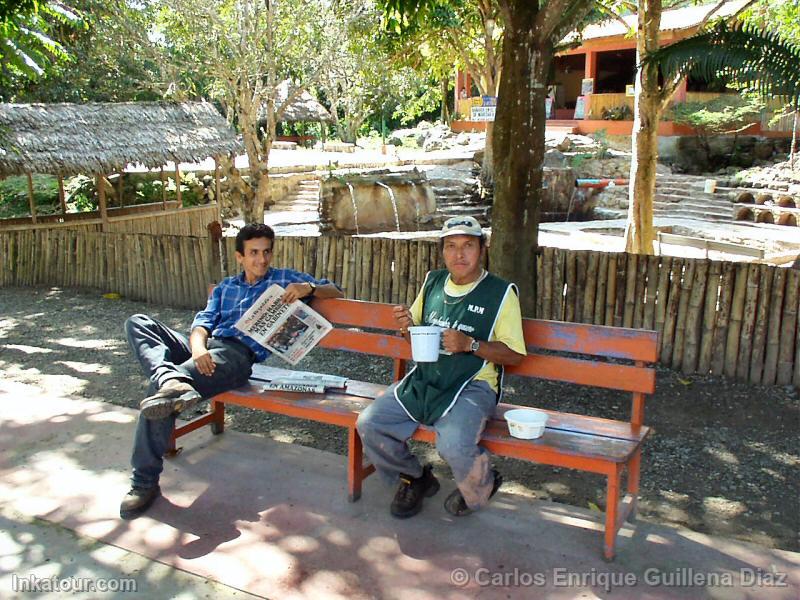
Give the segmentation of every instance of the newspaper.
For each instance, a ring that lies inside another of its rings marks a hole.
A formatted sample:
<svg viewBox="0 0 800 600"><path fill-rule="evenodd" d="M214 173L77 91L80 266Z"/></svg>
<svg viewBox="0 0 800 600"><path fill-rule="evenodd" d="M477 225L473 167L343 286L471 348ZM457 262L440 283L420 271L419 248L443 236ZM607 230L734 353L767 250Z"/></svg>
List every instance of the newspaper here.
<svg viewBox="0 0 800 600"><path fill-rule="evenodd" d="M282 391L312 393L323 393L330 389L344 391L348 381L346 377L302 371L293 371L260 365L254 365L251 379L267 382L261 387L261 391Z"/></svg>
<svg viewBox="0 0 800 600"><path fill-rule="evenodd" d="M288 304L283 303L281 299L285 291L281 286L274 284L264 292L236 323L235 327L292 365L297 364L332 328L331 324L318 313L305 304L298 300Z"/></svg>

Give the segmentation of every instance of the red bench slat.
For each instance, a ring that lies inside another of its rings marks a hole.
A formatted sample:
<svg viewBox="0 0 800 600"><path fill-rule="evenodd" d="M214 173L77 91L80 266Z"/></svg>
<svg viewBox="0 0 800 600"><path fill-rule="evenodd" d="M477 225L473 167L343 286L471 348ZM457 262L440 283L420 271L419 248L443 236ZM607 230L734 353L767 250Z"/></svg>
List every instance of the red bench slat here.
<svg viewBox="0 0 800 600"><path fill-rule="evenodd" d="M523 326L526 343L529 347L552 350L651 362L657 361L657 331L636 330L605 326L530 319L523 319Z"/></svg>
<svg viewBox="0 0 800 600"><path fill-rule="evenodd" d="M530 354L520 365L506 368L506 373L527 376L556 381L560 381L624 391L652 394L655 389L655 370L651 368L600 362L556 356Z"/></svg>

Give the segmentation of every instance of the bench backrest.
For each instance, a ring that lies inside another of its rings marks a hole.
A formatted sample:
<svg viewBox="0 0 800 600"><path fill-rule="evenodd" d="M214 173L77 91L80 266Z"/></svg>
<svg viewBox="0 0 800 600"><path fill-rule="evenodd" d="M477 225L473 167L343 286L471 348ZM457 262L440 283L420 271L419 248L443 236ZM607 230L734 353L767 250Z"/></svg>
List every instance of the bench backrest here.
<svg viewBox="0 0 800 600"><path fill-rule="evenodd" d="M528 355L519 366L508 368L506 373L626 391L633 394L631 422L636 425L642 425L645 395L655 391L655 370L651 365L657 361L657 332L652 331L534 319L523 319L523 326ZM321 347L388 357L395 361L394 378L399 379L405 372L406 361L411 359L409 344L400 335L392 315L392 305L354 300L327 299L313 301L311 306L337 327L320 342Z"/></svg>

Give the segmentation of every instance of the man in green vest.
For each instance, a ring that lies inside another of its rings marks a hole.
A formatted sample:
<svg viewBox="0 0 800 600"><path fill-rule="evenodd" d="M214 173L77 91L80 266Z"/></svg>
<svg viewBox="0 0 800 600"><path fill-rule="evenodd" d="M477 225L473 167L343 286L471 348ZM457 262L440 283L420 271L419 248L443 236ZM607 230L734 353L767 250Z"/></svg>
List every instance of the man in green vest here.
<svg viewBox="0 0 800 600"><path fill-rule="evenodd" d="M457 487L445 500L445 510L456 516L466 515L485 505L501 485L503 477L491 466L489 453L478 445L482 432L502 394L503 366L520 364L526 354L517 287L482 269L486 239L478 222L473 217L454 217L444 222L440 242L446 270L429 271L420 293L410 308L394 306L394 317L404 336L409 340L408 327L415 325L433 325L442 328L442 347L437 361L417 364L404 379L377 398L359 417L357 427L368 457L384 479L398 486L389 512L398 519L410 517L421 511L423 499L437 493L439 485L430 465L423 466L409 450L407 442L421 423L435 428L437 450L452 468Z"/></svg>

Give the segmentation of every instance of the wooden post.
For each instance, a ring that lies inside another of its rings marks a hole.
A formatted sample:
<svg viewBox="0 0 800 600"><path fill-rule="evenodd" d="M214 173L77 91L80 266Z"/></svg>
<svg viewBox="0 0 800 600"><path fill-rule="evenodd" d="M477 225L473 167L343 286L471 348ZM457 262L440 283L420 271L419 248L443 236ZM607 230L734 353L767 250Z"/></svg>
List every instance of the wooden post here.
<svg viewBox="0 0 800 600"><path fill-rule="evenodd" d="M59 196L60 206L63 214L67 214L67 209L65 199L65 194L63 176L59 175L58 177L59 191Z"/></svg>
<svg viewBox="0 0 800 600"><path fill-rule="evenodd" d="M119 174L118 187L117 195L118 193L118 203L120 208L124 207L123 196L123 178L124 172L120 170Z"/></svg>
<svg viewBox="0 0 800 600"><path fill-rule="evenodd" d="M108 221L105 190L104 183L102 174L96 174L95 180L99 199L99 210L101 218L101 231L107 231Z"/></svg>
<svg viewBox="0 0 800 600"><path fill-rule="evenodd" d="M35 205L32 175L29 171L27 174L28 187L29 205L33 224L37 223L36 209Z"/></svg>
<svg viewBox="0 0 800 600"><path fill-rule="evenodd" d="M215 200L217 204L217 207L215 219L221 224L222 223L221 214L221 192L220 171L219 156L214 156L215 172L214 176L215 182Z"/></svg>
<svg viewBox="0 0 800 600"><path fill-rule="evenodd" d="M182 208L181 178L179 166L176 162L175 169L176 196L178 208Z"/></svg>
<svg viewBox="0 0 800 600"><path fill-rule="evenodd" d="M166 210L167 195L166 190L166 180L163 165L160 168L160 178L162 185L162 210Z"/></svg>

